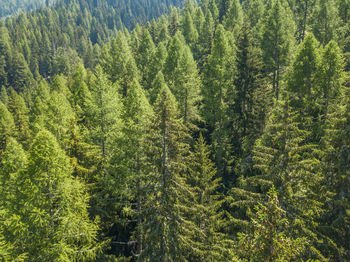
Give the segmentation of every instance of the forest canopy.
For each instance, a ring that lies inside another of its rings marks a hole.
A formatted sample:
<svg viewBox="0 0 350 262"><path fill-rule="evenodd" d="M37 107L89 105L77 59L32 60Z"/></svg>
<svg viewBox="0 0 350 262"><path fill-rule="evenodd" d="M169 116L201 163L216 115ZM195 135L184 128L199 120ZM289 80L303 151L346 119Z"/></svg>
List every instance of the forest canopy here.
<svg viewBox="0 0 350 262"><path fill-rule="evenodd" d="M199 1L161 0L58 0L31 11L16 14L16 8L23 8L8 1L0 3L0 16L12 15L0 21L0 258L4 261L189 261L193 262L212 261L350 261L350 0L203 0Z"/></svg>

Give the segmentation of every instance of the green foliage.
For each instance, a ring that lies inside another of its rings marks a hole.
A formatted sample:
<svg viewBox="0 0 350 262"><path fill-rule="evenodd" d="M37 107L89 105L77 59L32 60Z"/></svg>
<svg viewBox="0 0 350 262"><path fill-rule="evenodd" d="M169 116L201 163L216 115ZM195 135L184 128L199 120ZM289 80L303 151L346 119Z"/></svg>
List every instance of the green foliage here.
<svg viewBox="0 0 350 262"><path fill-rule="evenodd" d="M266 204L259 203L255 208L256 214L251 218L254 230L254 231L248 234L244 233L239 234L237 246L240 256L248 261L295 261L299 258L300 259L305 247L306 239L302 238L294 238L290 235L289 228L289 224L286 218L286 212L281 207L278 199L276 190L273 186L267 194L268 200Z"/></svg>
<svg viewBox="0 0 350 262"><path fill-rule="evenodd" d="M294 43L293 35L295 30L295 26L291 16L291 13L288 6L284 6L281 0L274 1L271 1L272 5L267 11L267 15L262 28L262 40L261 45L267 74L272 74L273 93L274 92L277 99L280 91L280 82L283 70L289 64Z"/></svg>
<svg viewBox="0 0 350 262"><path fill-rule="evenodd" d="M0 21L0 260L11 261L308 261L350 261L349 232L350 219L349 182L349 52L350 51L349 0L203 0L199 2L190 0L59 0L35 11L12 15ZM19 7L29 3L4 0L0 4L0 14L17 11L11 6Z"/></svg>

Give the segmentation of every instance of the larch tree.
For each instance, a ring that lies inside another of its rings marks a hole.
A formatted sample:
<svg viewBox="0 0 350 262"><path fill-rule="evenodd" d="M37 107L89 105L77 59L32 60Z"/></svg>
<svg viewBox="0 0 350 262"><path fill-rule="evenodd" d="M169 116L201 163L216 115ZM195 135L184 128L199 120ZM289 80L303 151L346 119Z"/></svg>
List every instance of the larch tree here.
<svg viewBox="0 0 350 262"><path fill-rule="evenodd" d="M85 184L77 178L72 177L72 170L68 158L58 144L53 135L49 132L43 130L38 133L31 146L28 156L28 172L23 175L24 182L20 190L26 199L25 203L21 211L26 232L25 233L21 245L27 254L30 260L53 261L59 261L86 260L93 259L101 247L95 240L98 228L96 222L90 220L88 213L88 203L89 197L86 191Z"/></svg>
<svg viewBox="0 0 350 262"><path fill-rule="evenodd" d="M232 0L229 8L227 13L224 18L223 24L225 25L226 30L232 31L235 37L237 37L240 30L243 24L243 12L242 7L239 0Z"/></svg>
<svg viewBox="0 0 350 262"><path fill-rule="evenodd" d="M326 45L329 41L334 40L338 40L340 31L339 31L341 24L341 20L339 15L339 11L336 5L336 1L332 0L317 0L312 17L312 31L321 44Z"/></svg>
<svg viewBox="0 0 350 262"><path fill-rule="evenodd" d="M203 87L202 92L203 100L202 111L203 119L205 120L209 140L213 146L215 156L215 160L218 168L218 173L223 176L227 175L226 168L228 167L227 150L227 135L225 132L225 128L228 122L227 113L227 98L226 96L228 92L233 92L234 86L235 55L233 47L229 45L229 42L224 27L220 24L216 31L211 53L208 58L208 62L206 66L203 78ZM223 180L223 183L227 183L228 181Z"/></svg>

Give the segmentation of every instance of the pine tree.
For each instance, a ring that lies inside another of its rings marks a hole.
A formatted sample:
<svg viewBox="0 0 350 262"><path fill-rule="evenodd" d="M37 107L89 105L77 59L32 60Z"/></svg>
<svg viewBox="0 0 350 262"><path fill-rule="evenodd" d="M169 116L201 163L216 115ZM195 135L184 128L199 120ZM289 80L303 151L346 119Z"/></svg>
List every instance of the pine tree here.
<svg viewBox="0 0 350 262"><path fill-rule="evenodd" d="M294 26L295 28L293 21L290 16L290 10L282 4L280 0L272 1L272 7L267 12L267 17L263 25L262 40L261 44L263 52L263 56L266 68L266 73L271 74L272 72L272 79L273 91L277 99L278 98L280 90L279 86L284 68L289 65L292 50L294 43L293 44Z"/></svg>

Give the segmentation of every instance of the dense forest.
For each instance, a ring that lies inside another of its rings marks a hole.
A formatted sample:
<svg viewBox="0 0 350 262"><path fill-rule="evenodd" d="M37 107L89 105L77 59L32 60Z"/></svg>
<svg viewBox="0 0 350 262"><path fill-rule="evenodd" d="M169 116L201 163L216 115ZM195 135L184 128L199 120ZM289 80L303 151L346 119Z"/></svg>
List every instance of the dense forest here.
<svg viewBox="0 0 350 262"><path fill-rule="evenodd" d="M223 261L350 261L350 74L350 0L209 0L193 1L141 0L123 1L101 0L59 0L54 5L3 19L0 24L0 258L4 261L116 261L120 262L135 261Z"/></svg>

